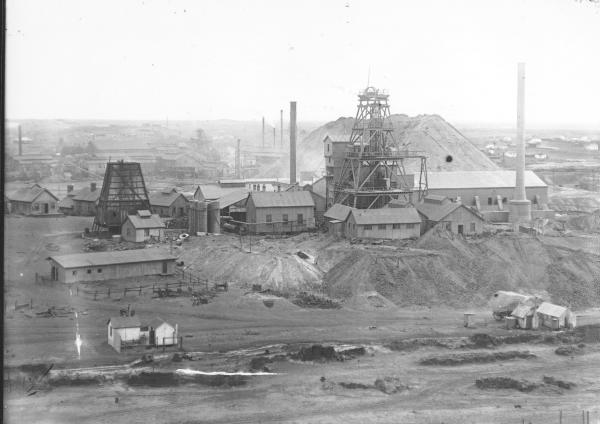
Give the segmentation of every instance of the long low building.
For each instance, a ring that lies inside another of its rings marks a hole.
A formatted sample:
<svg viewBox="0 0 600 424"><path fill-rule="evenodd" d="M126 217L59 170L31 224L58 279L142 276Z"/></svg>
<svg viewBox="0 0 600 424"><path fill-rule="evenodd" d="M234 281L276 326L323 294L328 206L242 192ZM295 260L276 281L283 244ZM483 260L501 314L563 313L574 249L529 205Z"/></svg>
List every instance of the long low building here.
<svg viewBox="0 0 600 424"><path fill-rule="evenodd" d="M428 194L447 197L452 200L460 201L467 206L472 206L481 211L498 211L507 210L507 202L514 197L516 181L516 172L509 170L491 171L427 172ZM532 171L526 170L524 176L527 199L531 200L533 209L542 209L548 202L548 185L543 181Z"/></svg>
<svg viewBox="0 0 600 424"><path fill-rule="evenodd" d="M99 281L151 275L169 275L174 274L176 257L157 249L137 249L121 251L82 253L53 256L49 258L51 265L51 279L64 283L69 283Z"/></svg>

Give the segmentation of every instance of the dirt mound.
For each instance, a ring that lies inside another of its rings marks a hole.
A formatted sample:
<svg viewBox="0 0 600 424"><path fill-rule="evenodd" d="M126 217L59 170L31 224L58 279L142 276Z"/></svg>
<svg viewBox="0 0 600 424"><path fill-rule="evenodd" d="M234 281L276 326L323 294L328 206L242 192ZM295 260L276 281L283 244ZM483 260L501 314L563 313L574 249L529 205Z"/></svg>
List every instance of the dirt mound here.
<svg viewBox="0 0 600 424"><path fill-rule="evenodd" d="M291 356L294 359L305 361L316 361L320 362L327 361L336 360L338 356L333 346L323 346L319 344L317 344L307 347L302 347L296 354Z"/></svg>
<svg viewBox="0 0 600 424"><path fill-rule="evenodd" d="M529 359L534 358L537 356L527 351L507 351L503 352L483 353L466 353L435 356L431 356L418 362L422 365L447 365L451 366L475 363L485 363L515 359Z"/></svg>
<svg viewBox="0 0 600 424"><path fill-rule="evenodd" d="M242 375L182 375L167 371L155 371L153 372L142 372L138 374L131 375L127 380L127 384L131 386L164 387L169 387L190 384L199 384L214 387L223 387L221 386L231 387L245 385L247 382L247 377Z"/></svg>
<svg viewBox="0 0 600 424"><path fill-rule="evenodd" d="M540 386L535 383L530 382L526 380L517 380L512 378L506 377L489 377L487 378L477 379L475 383L476 387L480 389L514 389L518 390L522 392L530 392Z"/></svg>
<svg viewBox="0 0 600 424"><path fill-rule="evenodd" d="M571 345L558 347L555 351L555 354L563 356L569 356L580 355L584 353L583 346L582 344L578 346Z"/></svg>
<svg viewBox="0 0 600 424"><path fill-rule="evenodd" d="M540 239L523 234L507 233L466 238L440 231L428 233L410 248L385 249L381 248L357 249L348 253L324 275L325 288L331 297L351 299L361 293L374 291L398 306L417 305L436 305L443 304L454 307L485 305L496 291L502 290L538 293L550 298L555 303L569 305L573 308L589 307L600 303L600 293L597 289L600 262L597 255L584 251L579 251L549 244ZM587 239L582 239L580 243L590 243Z"/></svg>
<svg viewBox="0 0 600 424"><path fill-rule="evenodd" d="M374 384L375 388L376 388L382 392L387 394L391 394L403 391L409 389L409 386L402 384L399 378L387 376L381 379L376 379Z"/></svg>
<svg viewBox="0 0 600 424"><path fill-rule="evenodd" d="M413 117L399 114L391 115L395 138L399 146L405 146L412 150L424 151L429 155L427 165L428 169L437 171L472 170L493 170L499 168L468 139L454 127L438 115L421 115ZM324 166L323 149L323 140L326 135L338 137L342 136L349 137L354 122L354 118L340 118L316 129L307 135L298 145L298 155L299 167L303 169L316 169ZM415 172L417 168L411 169L411 164L407 163L407 172ZM448 154L454 158L450 163L445 160Z"/></svg>
<svg viewBox="0 0 600 424"><path fill-rule="evenodd" d="M558 386L558 387L566 389L570 389L576 386L576 384L574 383L556 379L554 377L544 376L543 379L544 384Z"/></svg>

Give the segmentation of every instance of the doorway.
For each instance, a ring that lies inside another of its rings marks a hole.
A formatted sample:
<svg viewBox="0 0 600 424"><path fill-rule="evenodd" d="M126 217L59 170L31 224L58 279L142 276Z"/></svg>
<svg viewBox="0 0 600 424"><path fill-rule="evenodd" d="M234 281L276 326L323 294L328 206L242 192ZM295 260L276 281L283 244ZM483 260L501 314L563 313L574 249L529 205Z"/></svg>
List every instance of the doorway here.
<svg viewBox="0 0 600 424"><path fill-rule="evenodd" d="M49 205L50 204L46 203L42 205L44 205L44 214L48 214L49 212Z"/></svg>
<svg viewBox="0 0 600 424"><path fill-rule="evenodd" d="M458 234L462 235L463 234L463 230L464 226L461 224L459 224L458 227Z"/></svg>
<svg viewBox="0 0 600 424"><path fill-rule="evenodd" d="M163 274L167 274L168 270L168 263L165 261L163 261L162 266L162 272Z"/></svg>

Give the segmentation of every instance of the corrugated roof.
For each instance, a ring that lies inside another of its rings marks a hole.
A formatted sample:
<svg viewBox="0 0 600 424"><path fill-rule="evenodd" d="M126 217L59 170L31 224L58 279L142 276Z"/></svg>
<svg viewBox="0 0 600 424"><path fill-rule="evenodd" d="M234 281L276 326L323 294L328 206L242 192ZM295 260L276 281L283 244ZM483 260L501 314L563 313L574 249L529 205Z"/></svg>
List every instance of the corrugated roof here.
<svg viewBox="0 0 600 424"><path fill-rule="evenodd" d="M237 191L233 191L223 196L218 199L219 203L219 208L222 209L244 200L248 197L248 191L245 189L238 189Z"/></svg>
<svg viewBox="0 0 600 424"><path fill-rule="evenodd" d="M90 186L81 189L77 191L73 198L76 201L95 202L99 199L101 191L101 187L97 187L93 192Z"/></svg>
<svg viewBox="0 0 600 424"><path fill-rule="evenodd" d="M301 191L268 192L251 192L250 195L254 203L255 207L259 208L266 207L314 207L315 205L310 192L301 190Z"/></svg>
<svg viewBox="0 0 600 424"><path fill-rule="evenodd" d="M353 208L349 206L341 204L336 203L329 209L324 213L324 217L330 219L342 221L346 221L349 215Z"/></svg>
<svg viewBox="0 0 600 424"><path fill-rule="evenodd" d="M81 253L53 256L49 257L64 268L74 268L100 266L118 264L170 260L174 260L177 258L165 252L157 249L135 249L133 250Z"/></svg>
<svg viewBox="0 0 600 424"><path fill-rule="evenodd" d="M32 187L25 187L12 192L7 195L7 198L11 201L32 202L38 197L45 191L54 198L58 201L59 199L53 194L48 190L42 187L35 183Z"/></svg>
<svg viewBox="0 0 600 424"><path fill-rule="evenodd" d="M154 192L149 194L149 201L152 206L162 206L169 207L180 197L178 196L183 196L187 203L187 198L183 194L176 191L171 191L167 193L163 192Z"/></svg>
<svg viewBox="0 0 600 424"><path fill-rule="evenodd" d="M363 210L353 209L351 213L354 217L357 224L360 225L386 224L409 223L420 223L421 220L416 209L414 208L384 208L380 209L371 209Z"/></svg>
<svg viewBox="0 0 600 424"><path fill-rule="evenodd" d="M136 328L141 326L140 320L137 316L129 317L122 317L110 317L109 321L114 329L125 328Z"/></svg>
<svg viewBox="0 0 600 424"><path fill-rule="evenodd" d="M153 214L146 218L141 217L137 215L128 215L128 219L136 229L166 228L158 214Z"/></svg>
<svg viewBox="0 0 600 424"><path fill-rule="evenodd" d="M207 200L216 200L230 193L235 192L241 189L238 187L222 187L217 184L202 184L197 187L196 193L201 192L204 199ZM195 193L194 198L200 198Z"/></svg>
<svg viewBox="0 0 600 424"><path fill-rule="evenodd" d="M549 303L550 302L543 302L537 310L538 313L555 317L559 317L567 312L567 308L565 307Z"/></svg>
<svg viewBox="0 0 600 424"><path fill-rule="evenodd" d="M438 172L428 171L427 175L428 189L450 189L473 188L511 188L515 187L516 181L516 172L508 170L501 170L497 171L466 171ZM532 171L525 170L525 187L547 187L547 185Z"/></svg>

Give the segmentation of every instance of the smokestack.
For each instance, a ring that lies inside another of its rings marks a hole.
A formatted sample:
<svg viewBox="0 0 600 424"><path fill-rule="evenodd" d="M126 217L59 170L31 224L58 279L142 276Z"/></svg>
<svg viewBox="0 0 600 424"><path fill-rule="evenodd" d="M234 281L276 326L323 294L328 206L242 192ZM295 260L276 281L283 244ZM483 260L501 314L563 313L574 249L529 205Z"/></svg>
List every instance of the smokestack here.
<svg viewBox="0 0 600 424"><path fill-rule="evenodd" d="M518 64L517 123L517 140L516 181L514 199L509 202L509 217L511 222L518 226L518 223L531 220L531 202L527 200L524 180L525 166L525 146L524 137L525 115L525 63Z"/></svg>
<svg viewBox="0 0 600 424"><path fill-rule="evenodd" d="M22 156L22 138L21 125L19 125L18 128L18 152L19 156Z"/></svg>
<svg viewBox="0 0 600 424"><path fill-rule="evenodd" d="M236 178L241 178L241 154L240 143L242 142L238 138L237 143L235 158L235 166Z"/></svg>
<svg viewBox="0 0 600 424"><path fill-rule="evenodd" d="M516 181L515 200L526 200L526 196L524 180L525 162L524 122L525 120L525 63L518 63L518 88L517 111L517 150L516 173Z"/></svg>
<svg viewBox="0 0 600 424"><path fill-rule="evenodd" d="M273 130L273 146L275 149L276 145L276 129L274 125Z"/></svg>
<svg viewBox="0 0 600 424"><path fill-rule="evenodd" d="M297 134L296 117L296 102L291 100L290 105L290 184L296 184L296 138Z"/></svg>
<svg viewBox="0 0 600 424"><path fill-rule="evenodd" d="M281 148L283 151L283 109L281 109L280 112L280 142Z"/></svg>
<svg viewBox="0 0 600 424"><path fill-rule="evenodd" d="M262 121L262 146L264 150L265 144L265 119L263 116Z"/></svg>

